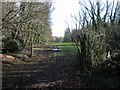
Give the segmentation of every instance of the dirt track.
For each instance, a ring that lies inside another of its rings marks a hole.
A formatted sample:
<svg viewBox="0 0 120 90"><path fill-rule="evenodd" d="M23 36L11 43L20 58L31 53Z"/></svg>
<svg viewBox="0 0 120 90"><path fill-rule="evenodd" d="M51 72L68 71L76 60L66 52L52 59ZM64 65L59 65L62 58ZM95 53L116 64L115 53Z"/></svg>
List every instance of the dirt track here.
<svg viewBox="0 0 120 90"><path fill-rule="evenodd" d="M3 89L6 88L43 88L41 89L48 88L56 89L68 88L75 88L77 84L77 86L78 88L82 86L83 85L78 85L81 83L75 82L75 77L73 81L73 77L71 74L72 72L71 68L70 68L73 63L75 59L75 57L70 55L59 55L55 56L55 52L54 54L50 52L50 53L47 52L46 54L44 51L44 55L41 57L42 56L38 54L41 52L37 52L34 54L38 57L36 58L31 58L31 61L30 59L31 65L30 63L14 65L8 66L10 67L3 70L2 85ZM52 55L50 57L49 53L50 54Z"/></svg>

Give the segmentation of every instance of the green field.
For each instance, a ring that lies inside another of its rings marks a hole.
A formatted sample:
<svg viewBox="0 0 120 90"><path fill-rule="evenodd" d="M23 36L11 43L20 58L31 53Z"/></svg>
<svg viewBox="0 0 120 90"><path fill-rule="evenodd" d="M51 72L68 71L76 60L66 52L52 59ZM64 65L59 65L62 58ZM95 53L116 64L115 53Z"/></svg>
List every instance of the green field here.
<svg viewBox="0 0 120 90"><path fill-rule="evenodd" d="M75 44L72 42L55 42L53 43L52 44L52 45L61 46L73 46Z"/></svg>
<svg viewBox="0 0 120 90"><path fill-rule="evenodd" d="M76 45L75 47L74 43L70 42L56 42L51 44L54 46L58 46L57 47L62 50L63 53L70 54L76 54L77 52Z"/></svg>

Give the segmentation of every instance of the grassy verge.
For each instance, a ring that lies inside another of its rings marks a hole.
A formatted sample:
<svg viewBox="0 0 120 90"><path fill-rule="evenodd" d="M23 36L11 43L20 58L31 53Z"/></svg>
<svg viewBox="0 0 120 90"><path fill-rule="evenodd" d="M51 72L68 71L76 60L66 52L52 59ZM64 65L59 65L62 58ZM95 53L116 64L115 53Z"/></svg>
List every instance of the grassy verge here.
<svg viewBox="0 0 120 90"><path fill-rule="evenodd" d="M73 46L75 44L72 42L53 42L52 45L61 46Z"/></svg>
<svg viewBox="0 0 120 90"><path fill-rule="evenodd" d="M63 51L60 51L65 54L76 54L77 52L76 45L75 47L74 43L70 42L56 42L51 45L56 46Z"/></svg>

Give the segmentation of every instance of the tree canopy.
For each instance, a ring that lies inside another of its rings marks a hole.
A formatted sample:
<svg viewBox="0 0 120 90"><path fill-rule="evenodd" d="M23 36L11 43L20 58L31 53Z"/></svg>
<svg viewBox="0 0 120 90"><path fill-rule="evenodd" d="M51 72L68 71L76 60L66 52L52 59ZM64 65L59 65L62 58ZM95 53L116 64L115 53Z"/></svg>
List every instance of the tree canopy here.
<svg viewBox="0 0 120 90"><path fill-rule="evenodd" d="M9 49L11 49L11 47L9 47L10 42L15 43L16 43L19 48L19 49L24 47L28 45L37 45L44 44L52 40L52 34L50 26L50 21L51 7L52 3L50 2L19 2L19 5L18 2L2 2L2 29L1 27L2 33L2 37L4 37L3 41L4 45L3 47Z"/></svg>

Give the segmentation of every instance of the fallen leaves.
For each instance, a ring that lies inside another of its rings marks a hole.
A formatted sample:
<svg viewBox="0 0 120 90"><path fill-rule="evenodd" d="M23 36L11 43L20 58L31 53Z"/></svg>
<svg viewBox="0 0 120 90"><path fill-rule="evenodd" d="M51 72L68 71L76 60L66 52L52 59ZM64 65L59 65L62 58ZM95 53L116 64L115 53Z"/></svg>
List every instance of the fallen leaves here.
<svg viewBox="0 0 120 90"><path fill-rule="evenodd" d="M4 54L0 54L0 58L2 59L0 59L3 65L6 64L12 64L10 65L21 63L23 62L19 60L15 57L11 55Z"/></svg>

